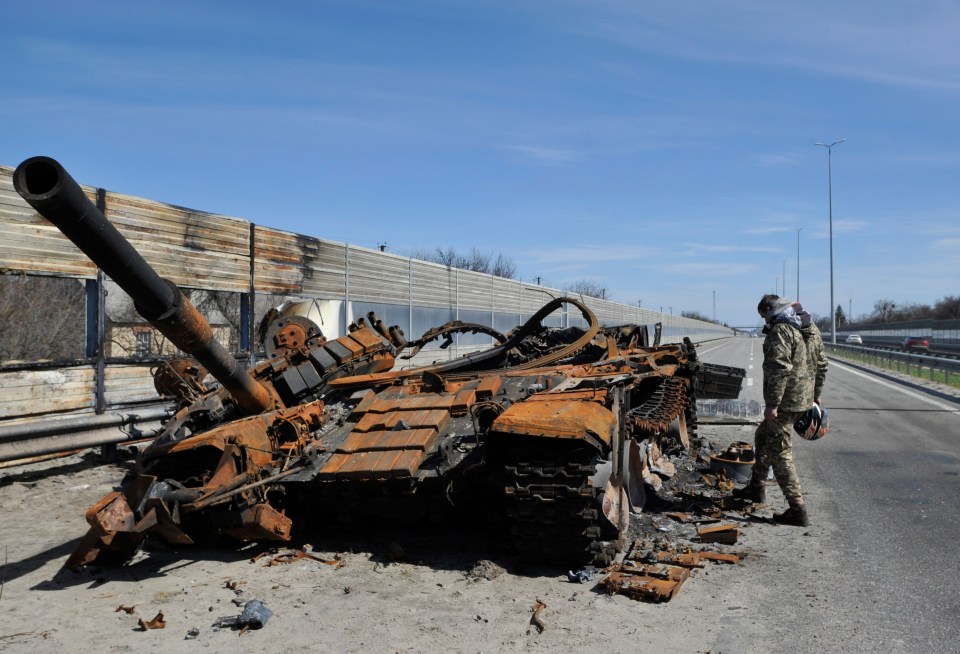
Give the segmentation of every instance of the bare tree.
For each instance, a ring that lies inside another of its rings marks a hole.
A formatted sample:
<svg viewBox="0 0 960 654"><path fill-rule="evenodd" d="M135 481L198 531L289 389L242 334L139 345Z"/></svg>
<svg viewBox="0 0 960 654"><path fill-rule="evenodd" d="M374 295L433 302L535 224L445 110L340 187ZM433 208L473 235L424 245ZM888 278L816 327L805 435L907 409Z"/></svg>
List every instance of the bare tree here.
<svg viewBox="0 0 960 654"><path fill-rule="evenodd" d="M497 253L496 257L489 253L483 252L474 247L464 255L451 247L443 248L437 246L433 251L421 247L411 251L409 257L440 264L452 268L458 268L512 279L516 279L517 273L516 263L502 253Z"/></svg>
<svg viewBox="0 0 960 654"><path fill-rule="evenodd" d="M880 321L878 322L887 322L891 319L893 312L896 308L896 304L892 301L887 299L876 300L874 304L874 317Z"/></svg>
<svg viewBox="0 0 960 654"><path fill-rule="evenodd" d="M935 303L933 308L934 318L941 319L956 319L960 318L960 296L947 296Z"/></svg>
<svg viewBox="0 0 960 654"><path fill-rule="evenodd" d="M585 279L581 279L575 281L568 285L564 290L568 292L596 298L601 299L608 299L609 292L605 284L595 280Z"/></svg>
<svg viewBox="0 0 960 654"><path fill-rule="evenodd" d="M56 277L1 274L0 279L0 361L29 361L84 358L85 352L86 323L85 293L83 280Z"/></svg>
<svg viewBox="0 0 960 654"><path fill-rule="evenodd" d="M500 277L512 279L516 279L517 275L517 266L514 261L506 257L502 253L498 253L490 272L493 275Z"/></svg>
<svg viewBox="0 0 960 654"><path fill-rule="evenodd" d="M702 321L707 322L716 322L711 319L705 315L697 311L681 311L681 317L693 319Z"/></svg>

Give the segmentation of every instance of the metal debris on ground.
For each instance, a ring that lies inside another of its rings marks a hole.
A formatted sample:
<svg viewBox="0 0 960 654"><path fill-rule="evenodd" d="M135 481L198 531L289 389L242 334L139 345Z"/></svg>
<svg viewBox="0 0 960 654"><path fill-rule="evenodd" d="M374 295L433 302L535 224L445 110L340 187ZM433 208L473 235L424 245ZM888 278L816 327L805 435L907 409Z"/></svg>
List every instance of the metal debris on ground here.
<svg viewBox="0 0 960 654"><path fill-rule="evenodd" d="M736 525L730 524L715 525L697 528L697 532L700 542L711 542L725 544L736 544L739 534L739 529Z"/></svg>
<svg viewBox="0 0 960 654"><path fill-rule="evenodd" d="M616 571L612 572L600 582L600 587L609 594L620 593L633 599L660 602L670 601L679 591L680 587L690 574L690 569L678 566L639 564L629 560L623 562Z"/></svg>
<svg viewBox="0 0 960 654"><path fill-rule="evenodd" d="M542 611L548 606L539 598L537 598L536 603L533 608L533 613L530 621L535 627L540 634L545 630L545 624L542 620L541 615Z"/></svg>
<svg viewBox="0 0 960 654"><path fill-rule="evenodd" d="M141 617L138 621L139 627L144 631L165 628L166 624L162 611L160 611L151 621L144 621Z"/></svg>
<svg viewBox="0 0 960 654"><path fill-rule="evenodd" d="M699 553L701 560L707 560L718 563L735 564L739 563L743 556L732 553L725 553L706 551L702 551Z"/></svg>
<svg viewBox="0 0 960 654"><path fill-rule="evenodd" d="M274 549L261 553L251 558L251 563L255 562L267 556L272 556L263 567L271 567L279 565L290 564L305 559L313 560L339 569L345 565L344 561L340 555L336 555L331 559L327 559L302 549L298 550L294 549Z"/></svg>
<svg viewBox="0 0 960 654"><path fill-rule="evenodd" d="M653 544L639 539L633 543L624 561L613 569L599 584L599 588L610 594L622 594L632 599L653 602L667 602L678 594L683 583L689 578L695 569L704 567L704 561L732 564L740 561L742 556L688 548L674 549L664 542Z"/></svg>
<svg viewBox="0 0 960 654"><path fill-rule="evenodd" d="M212 626L215 629L229 628L239 630L241 635L251 629L259 629L264 626L273 614L271 610L264 605L262 601L258 600L249 600L244 606L242 613L238 616L219 617Z"/></svg>
<svg viewBox="0 0 960 654"><path fill-rule="evenodd" d="M591 581L597 576L597 569L593 566L587 566L582 569L575 571L571 570L567 572L568 581L572 583L586 583Z"/></svg>
<svg viewBox="0 0 960 654"><path fill-rule="evenodd" d="M129 606L119 605L115 610L115 612L120 612L122 611L129 615L134 614L135 610L135 606Z"/></svg>
<svg viewBox="0 0 960 654"><path fill-rule="evenodd" d="M717 473L721 472L729 479L735 482L744 483L751 479L753 466L755 461L754 447L748 443L739 441L731 444L721 453L710 456L710 469Z"/></svg>
<svg viewBox="0 0 960 654"><path fill-rule="evenodd" d="M246 604L242 613L239 619L240 626L245 628L258 629L262 628L272 616L272 611L265 606L260 600L252 600Z"/></svg>

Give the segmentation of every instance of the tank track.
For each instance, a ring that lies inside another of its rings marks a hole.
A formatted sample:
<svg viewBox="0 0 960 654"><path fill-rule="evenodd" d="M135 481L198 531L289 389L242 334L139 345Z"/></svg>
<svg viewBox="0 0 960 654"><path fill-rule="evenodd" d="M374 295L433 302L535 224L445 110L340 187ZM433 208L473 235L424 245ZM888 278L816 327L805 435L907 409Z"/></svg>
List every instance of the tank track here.
<svg viewBox="0 0 960 654"><path fill-rule="evenodd" d="M603 567L610 564L622 546L621 536L601 515L598 498L604 488L594 488L592 479L602 461L595 450L582 447L570 448L540 442L535 446L511 446L506 454L504 473L506 504L505 511L514 550L535 555L539 558L574 565L591 564Z"/></svg>
<svg viewBox="0 0 960 654"><path fill-rule="evenodd" d="M627 418L638 430L655 433L665 431L671 422L684 411L687 405L688 384L686 380L678 377L671 377L663 379L652 395L641 404L628 412Z"/></svg>
<svg viewBox="0 0 960 654"><path fill-rule="evenodd" d="M685 415L689 439L691 443L699 445L699 438L698 417L696 399L696 394L694 390L690 389L690 396L689 401L685 410Z"/></svg>

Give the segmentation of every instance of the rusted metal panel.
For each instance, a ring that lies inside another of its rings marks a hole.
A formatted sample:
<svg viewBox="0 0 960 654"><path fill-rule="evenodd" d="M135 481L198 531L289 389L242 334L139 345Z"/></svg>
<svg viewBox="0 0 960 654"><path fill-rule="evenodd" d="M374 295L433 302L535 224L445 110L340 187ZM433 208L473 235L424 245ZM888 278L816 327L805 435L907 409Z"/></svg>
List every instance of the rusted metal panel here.
<svg viewBox="0 0 960 654"><path fill-rule="evenodd" d="M706 526L697 528L697 534L701 542L712 542L724 544L736 544L739 534L739 530L737 526L733 524L718 524L720 525Z"/></svg>
<svg viewBox="0 0 960 654"><path fill-rule="evenodd" d="M683 583L690 575L689 569L677 566L636 564L628 561L623 563L617 571L612 572L600 582L600 588L612 595L617 593L625 595L633 599L657 602L667 602L677 595Z"/></svg>
<svg viewBox="0 0 960 654"><path fill-rule="evenodd" d="M358 330L349 334L350 339L359 345L364 353L372 352L381 347L381 340L369 330Z"/></svg>
<svg viewBox="0 0 960 654"><path fill-rule="evenodd" d="M256 225L254 264L255 285L258 291L333 299L344 299L346 290L346 245L339 243L331 242Z"/></svg>
<svg viewBox="0 0 960 654"><path fill-rule="evenodd" d="M188 209L131 196L107 192L105 202L106 216L156 270L162 276L184 286L243 292L249 288L249 222L242 220Z"/></svg>
<svg viewBox="0 0 960 654"><path fill-rule="evenodd" d="M409 298L409 259L392 254L351 246L349 258L349 289L350 299L371 302L380 302L398 304L406 304Z"/></svg>
<svg viewBox="0 0 960 654"><path fill-rule="evenodd" d="M443 308L456 306L456 270L441 265L417 260L412 260L411 264L412 278L411 288L412 302L416 306Z"/></svg>
<svg viewBox="0 0 960 654"><path fill-rule="evenodd" d="M426 451L432 448L439 438L439 432L432 428L417 429L398 431L388 431L352 432L335 451L341 454L350 454L365 451L415 449Z"/></svg>
<svg viewBox="0 0 960 654"><path fill-rule="evenodd" d="M154 383L150 367L143 365L113 365L105 367L105 398L107 406L116 406L125 404L146 402L159 399Z"/></svg>
<svg viewBox="0 0 960 654"><path fill-rule="evenodd" d="M13 169L5 166L0 166L0 242L4 243L0 251L0 269L83 278L92 278L96 276L96 266L51 224L36 213L13 189L12 178ZM95 196L95 190L90 187L82 186L83 190L92 200Z"/></svg>
<svg viewBox="0 0 960 654"><path fill-rule="evenodd" d="M380 414L369 412L356 424L355 431L362 432L367 432L398 429L411 429L421 427L430 427L439 430L443 429L450 417L449 411L442 409L425 409L423 410L403 410Z"/></svg>
<svg viewBox="0 0 960 654"><path fill-rule="evenodd" d="M498 432L551 438L572 439L586 439L590 434L609 445L617 426L617 419L607 408L595 402L587 401L563 401L528 402L513 404L493 422L493 429Z"/></svg>
<svg viewBox="0 0 960 654"><path fill-rule="evenodd" d="M385 413L397 411L410 411L436 409L451 410L455 402L455 397L451 395L441 395L430 393L408 396L387 400L374 400L366 410L370 413Z"/></svg>
<svg viewBox="0 0 960 654"><path fill-rule="evenodd" d="M0 395L0 418L13 418L81 410L94 408L95 385L93 367L83 367L28 371L0 372L0 387L4 391Z"/></svg>
<svg viewBox="0 0 960 654"><path fill-rule="evenodd" d="M481 400L490 398L496 395L501 388L503 380L501 376L495 376L491 375L481 379L476 388L476 398Z"/></svg>

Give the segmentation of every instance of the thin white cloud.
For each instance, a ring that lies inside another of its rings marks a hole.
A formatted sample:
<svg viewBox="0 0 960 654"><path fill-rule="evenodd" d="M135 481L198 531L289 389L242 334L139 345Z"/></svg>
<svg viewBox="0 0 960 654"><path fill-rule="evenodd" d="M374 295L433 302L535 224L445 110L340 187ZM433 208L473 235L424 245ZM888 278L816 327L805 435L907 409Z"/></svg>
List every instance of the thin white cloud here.
<svg viewBox="0 0 960 654"><path fill-rule="evenodd" d="M601 245L584 245L580 246L548 249L534 249L527 252L527 257L533 264L545 264L559 263L571 265L590 264L600 262L636 260L641 258L642 247L638 245L607 246Z"/></svg>
<svg viewBox="0 0 960 654"><path fill-rule="evenodd" d="M960 237L954 237L952 238L945 238L936 240L931 243L932 247L936 249L942 249L949 250L954 254L960 253Z"/></svg>
<svg viewBox="0 0 960 654"><path fill-rule="evenodd" d="M713 254L742 253L772 253L779 252L781 248L760 246L733 245L694 243L685 243L684 246L689 249L688 253L697 255L707 253Z"/></svg>
<svg viewBox="0 0 960 654"><path fill-rule="evenodd" d="M572 163L578 160L583 156L581 152L577 152L572 150L539 146L510 145L501 147L503 150L520 155L523 159L534 161L538 163L557 164L563 164Z"/></svg>
<svg viewBox="0 0 960 654"><path fill-rule="evenodd" d="M960 10L955 3L932 0L865 6L859 3L848 4L814 0L802 3L758 3L753 0L729 0L723 3L638 3L633 0L574 0L565 4L572 11L560 12L551 4L552 15L560 15L566 29L631 47L679 57L714 62L726 62L768 67L786 67L827 75L903 87L960 90L960 50L956 46L956 36L960 31Z"/></svg>
<svg viewBox="0 0 960 654"><path fill-rule="evenodd" d="M788 226L776 225L767 226L743 229L743 234L754 235L763 235L778 234L790 232L794 232L797 228Z"/></svg>

